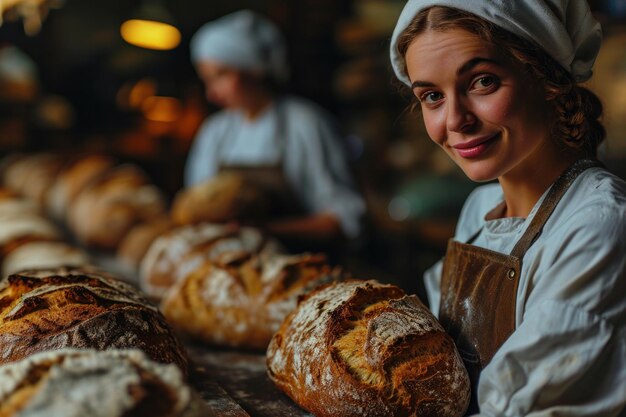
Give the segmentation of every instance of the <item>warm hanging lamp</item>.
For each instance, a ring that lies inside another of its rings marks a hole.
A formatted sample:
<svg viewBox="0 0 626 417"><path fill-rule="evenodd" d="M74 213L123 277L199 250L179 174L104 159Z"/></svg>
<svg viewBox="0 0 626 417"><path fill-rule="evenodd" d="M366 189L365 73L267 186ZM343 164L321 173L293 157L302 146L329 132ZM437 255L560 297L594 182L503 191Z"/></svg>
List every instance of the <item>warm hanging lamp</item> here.
<svg viewBox="0 0 626 417"><path fill-rule="evenodd" d="M167 50L172 49L179 45L181 38L180 31L176 28L174 20L172 16L167 10L162 2L155 0L145 0L132 18L123 22L120 28L120 32L123 39L129 43L143 48L159 50Z"/></svg>

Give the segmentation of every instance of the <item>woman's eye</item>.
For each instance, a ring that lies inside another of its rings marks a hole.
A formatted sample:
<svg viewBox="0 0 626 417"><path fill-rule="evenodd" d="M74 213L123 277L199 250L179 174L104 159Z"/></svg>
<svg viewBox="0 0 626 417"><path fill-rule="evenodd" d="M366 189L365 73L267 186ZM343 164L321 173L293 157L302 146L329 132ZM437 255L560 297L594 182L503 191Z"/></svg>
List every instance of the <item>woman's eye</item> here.
<svg viewBox="0 0 626 417"><path fill-rule="evenodd" d="M428 104L433 104L437 102L443 98L443 94L436 92L426 92L419 97L420 102Z"/></svg>
<svg viewBox="0 0 626 417"><path fill-rule="evenodd" d="M497 80L496 77L492 76L482 76L479 78L473 83L472 88L475 89L481 90L482 89L488 89L493 87L497 84Z"/></svg>

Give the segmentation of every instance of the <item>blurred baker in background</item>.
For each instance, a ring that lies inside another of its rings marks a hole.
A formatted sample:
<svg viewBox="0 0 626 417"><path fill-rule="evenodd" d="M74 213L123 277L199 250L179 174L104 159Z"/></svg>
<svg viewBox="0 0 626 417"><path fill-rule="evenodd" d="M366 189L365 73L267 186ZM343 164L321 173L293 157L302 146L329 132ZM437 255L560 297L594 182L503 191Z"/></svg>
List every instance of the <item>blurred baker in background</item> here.
<svg viewBox="0 0 626 417"><path fill-rule="evenodd" d="M222 110L208 117L200 128L188 156L185 173L185 186L192 186L215 176L220 172L233 171L282 191L281 196L292 195L291 209L283 216L264 225L265 229L276 236L307 241L330 241L359 236L361 218L365 210L365 204L353 184L341 138L335 125L327 113L313 103L300 98L279 94L280 86L286 82L289 74L285 43L280 33L273 23L251 11L242 10L207 23L198 30L191 40L191 59L205 87L206 98Z"/></svg>

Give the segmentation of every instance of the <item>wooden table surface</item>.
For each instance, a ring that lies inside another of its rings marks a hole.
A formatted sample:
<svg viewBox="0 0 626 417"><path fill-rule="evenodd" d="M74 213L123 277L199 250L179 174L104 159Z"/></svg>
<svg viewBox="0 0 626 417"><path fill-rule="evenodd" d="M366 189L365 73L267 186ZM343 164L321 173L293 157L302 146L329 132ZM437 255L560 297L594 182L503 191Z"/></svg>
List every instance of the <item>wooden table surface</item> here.
<svg viewBox="0 0 626 417"><path fill-rule="evenodd" d="M275 386L268 377L266 372L265 355L260 353L213 349L197 345L188 345L187 349L194 366L191 377L191 384L211 407L217 416L232 417L313 417L311 414L298 407L293 401L279 390Z"/></svg>

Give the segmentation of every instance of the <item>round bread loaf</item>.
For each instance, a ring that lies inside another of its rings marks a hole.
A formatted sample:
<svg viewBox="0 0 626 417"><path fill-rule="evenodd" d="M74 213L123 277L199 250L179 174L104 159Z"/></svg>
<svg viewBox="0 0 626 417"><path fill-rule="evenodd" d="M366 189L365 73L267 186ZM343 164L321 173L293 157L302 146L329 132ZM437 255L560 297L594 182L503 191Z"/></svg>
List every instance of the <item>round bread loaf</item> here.
<svg viewBox="0 0 626 417"><path fill-rule="evenodd" d="M197 339L209 344L265 350L271 337L278 329L287 314L295 308L299 296L322 284L341 279L342 275L340 270L329 266L324 255L304 255L277 255L269 256L265 259L254 256L244 260L239 259L226 264L207 261L176 284L167 294L161 306L163 313L170 323L192 338Z"/></svg>
<svg viewBox="0 0 626 417"><path fill-rule="evenodd" d="M35 214L27 213L22 214L14 213L0 217L0 261L2 261L13 251L23 245L31 242L40 241L60 241L62 237L61 233L53 223L47 219Z"/></svg>
<svg viewBox="0 0 626 417"><path fill-rule="evenodd" d="M305 296L296 309L286 319L271 341L267 353L268 374L277 386L301 406L319 417L366 417L401 416L458 417L464 414L469 401L470 385L466 370L453 342L435 318L416 296L407 296L400 288L371 281L346 281L319 288Z"/></svg>
<svg viewBox="0 0 626 417"><path fill-rule="evenodd" d="M209 417L215 415L193 390L185 384L180 370L175 366L156 363L150 360L140 350L116 350L100 351L89 349L62 349L54 351L38 353L20 361L0 366L0 417L49 417L53 416L74 417Z"/></svg>
<svg viewBox="0 0 626 417"><path fill-rule="evenodd" d="M124 265L129 267L136 273L142 260L151 245L157 238L173 228L173 225L168 217L161 217L156 219L136 225L127 233L121 242L116 253L116 258Z"/></svg>
<svg viewBox="0 0 626 417"><path fill-rule="evenodd" d="M207 260L225 263L232 259L251 254L266 254L282 252L282 248L277 241L270 239L258 230L250 227L240 227L230 224L221 224L201 223L201 224L178 227L157 238L151 245L140 264L140 282L142 290L155 299L161 299L167 290L189 273L197 268Z"/></svg>
<svg viewBox="0 0 626 417"><path fill-rule="evenodd" d="M74 156L70 162L65 165L55 179L46 195L45 201L45 205L52 216L56 219L65 221L67 209L74 199L90 181L115 166L112 158L102 155L93 154L93 155Z"/></svg>
<svg viewBox="0 0 626 417"><path fill-rule="evenodd" d="M46 153L37 153L33 154L25 155L14 162L5 170L4 177L5 184L12 189L16 190L26 197L35 202L41 207L44 205L48 190L65 163L65 159L60 154Z"/></svg>
<svg viewBox="0 0 626 417"><path fill-rule="evenodd" d="M111 169L89 182L68 208L68 223L72 231L83 244L105 250L112 250L116 249L128 231L136 224L153 219L165 214L165 198L157 187L149 183L149 179L140 168L130 164L126 164Z"/></svg>
<svg viewBox="0 0 626 417"><path fill-rule="evenodd" d="M174 223L181 225L205 222L212 222L219 223L236 220L259 220L267 217L270 211L270 201L260 188L245 180L243 176L233 173L221 173L211 179L179 191L176 195L171 208L171 216Z"/></svg>
<svg viewBox="0 0 626 417"><path fill-rule="evenodd" d="M29 269L54 268L65 266L77 266L89 264L89 256L82 250L63 242L47 241L36 241L21 245L6 256L2 264L2 276L5 276Z"/></svg>
<svg viewBox="0 0 626 417"><path fill-rule="evenodd" d="M89 267L75 268L64 268L23 271L0 280L0 363L15 361L37 352L67 347L104 349L119 348L136 348L142 350L152 359L158 362L177 364L185 373L187 366L187 357L183 347L159 311L131 286L105 273Z"/></svg>

